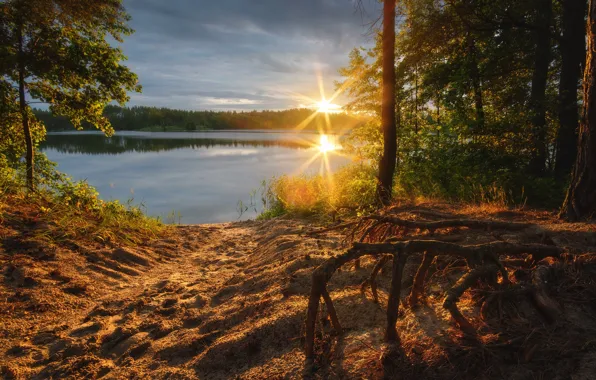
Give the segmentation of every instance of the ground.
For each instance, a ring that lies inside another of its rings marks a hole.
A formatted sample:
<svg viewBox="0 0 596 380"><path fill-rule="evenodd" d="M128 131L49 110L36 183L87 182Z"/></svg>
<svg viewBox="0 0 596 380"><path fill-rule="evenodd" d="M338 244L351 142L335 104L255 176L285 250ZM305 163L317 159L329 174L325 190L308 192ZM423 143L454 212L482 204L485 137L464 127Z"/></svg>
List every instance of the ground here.
<svg viewBox="0 0 596 380"><path fill-rule="evenodd" d="M397 327L401 338L399 353L388 358L383 340L390 269L379 276L379 303L374 303L369 292L362 292L360 285L374 265L374 259L363 259L359 270L347 263L331 280L328 287L344 331L339 337L322 314L318 321L314 360L306 360L304 350L304 323L313 269L350 246L342 229L312 234L318 228L307 221L283 218L266 221L173 227L165 236L134 245L81 239L53 244L31 238L44 225L10 223L20 216L13 213L0 224L2 278L0 285L0 375L9 378L103 378L246 379L271 378L439 378L590 379L596 371L596 288L592 266L562 262L549 290L561 313L551 324L523 296L506 294L481 317L479 310L483 297L496 290L480 286L465 293L460 303L463 314L478 328L479 338L472 340L462 334L441 305L446 290L465 271L460 260L441 259L435 262L426 287L427 298L419 308L402 307ZM420 220L419 210L431 210L448 218L483 218L537 223L547 233L550 243L564 248L575 256L596 253L596 228L592 225L563 223L547 212L490 209L439 204L396 207L391 213L412 220ZM443 230L435 233L465 246L497 240L533 243L542 242L546 237L499 231L472 231L464 227ZM407 268L401 299L406 297L416 266L411 263ZM399 239L429 238L427 231L400 231Z"/></svg>

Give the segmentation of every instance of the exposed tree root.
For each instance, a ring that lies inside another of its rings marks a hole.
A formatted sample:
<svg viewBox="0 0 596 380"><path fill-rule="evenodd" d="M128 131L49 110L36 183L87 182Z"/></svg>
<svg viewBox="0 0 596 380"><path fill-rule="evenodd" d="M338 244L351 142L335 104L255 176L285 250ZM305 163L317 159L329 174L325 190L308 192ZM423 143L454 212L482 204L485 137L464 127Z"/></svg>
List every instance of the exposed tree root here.
<svg viewBox="0 0 596 380"><path fill-rule="evenodd" d="M533 301L536 307L543 315L549 323L553 323L561 312L555 301L548 296L548 278L551 277L552 267L541 265L535 269L532 278L532 282L533 286L530 293Z"/></svg>
<svg viewBox="0 0 596 380"><path fill-rule="evenodd" d="M399 336L396 327L399 309L401 286L402 281L403 269L407 260L407 251L403 249L394 254L393 261L392 278L387 308L387 323L385 335L385 341L391 343L399 341Z"/></svg>
<svg viewBox="0 0 596 380"><path fill-rule="evenodd" d="M521 231L535 226L534 224L487 220L465 219L460 219L433 221L422 221L402 219L397 217L373 215L365 217L356 226L354 234L356 234L360 231L365 230L359 239L362 243L367 237L381 225L389 225L412 229L427 230L432 233L439 229L461 227L465 227L470 229L493 230L498 230Z"/></svg>
<svg viewBox="0 0 596 380"><path fill-rule="evenodd" d="M306 235L310 235L308 236L320 234L337 230L350 227L356 224L358 222L353 221L351 222L347 222L343 223L333 226L327 228L319 229L307 232Z"/></svg>
<svg viewBox="0 0 596 380"><path fill-rule="evenodd" d="M338 334L341 334L342 332L343 331L333 304L331 299L326 288L327 287L325 287L322 292L322 296L326 304L327 308L332 324L334 328Z"/></svg>
<svg viewBox="0 0 596 380"><path fill-rule="evenodd" d="M494 278L497 272L501 273L504 285L508 283L508 274L499 259L499 254L531 254L533 258L546 257L559 257L563 251L559 247L536 244L515 244L501 241L484 244L466 246L435 240L411 240L388 243L354 243L351 249L340 255L329 259L314 270L312 277L312 285L307 314L306 327L306 356L312 357L314 350L315 324L320 298L324 298L335 328L339 332L341 328L332 301L327 292L326 285L338 268L352 260L356 260L365 255L379 256L383 255L383 262L393 257L392 279L387 309L387 324L385 338L388 342L398 341L396 327L403 269L409 256L414 253L426 252L415 279L413 288L414 296L409 299L417 299L423 291L424 278L434 256L445 255L459 256L466 260L470 269L447 293L443 306L447 309L464 332L471 335L475 334L474 328L463 316L457 307L457 302L463 293L480 279ZM376 282L376 275L384 263L377 263L368 281L371 285ZM540 293L539 301L546 305L544 294ZM378 301L374 287L373 298Z"/></svg>
<svg viewBox="0 0 596 380"><path fill-rule="evenodd" d="M339 256L331 258L317 268L313 271L311 292L309 299L306 322L306 355L309 359L313 356L314 350L315 324L319 306L320 299L326 290L326 285L336 270L347 262L358 258L364 255L374 253L369 253L356 249L352 248L345 253ZM332 305L332 299L329 297L328 305ZM375 254L380 254L383 252L379 252Z"/></svg>
<svg viewBox="0 0 596 380"><path fill-rule="evenodd" d="M424 252L422 261L419 267L415 276L410 295L407 300L407 304L412 307L418 304L420 298L424 291L424 283L427 273L432 262L434 258L433 254L428 252Z"/></svg>
<svg viewBox="0 0 596 380"><path fill-rule="evenodd" d="M454 215L425 209L412 209L408 210L403 210L396 212L391 212L390 210L390 213L395 214L404 213L408 213L422 216L423 217L427 218L444 219L442 220L449 219L453 219Z"/></svg>
<svg viewBox="0 0 596 380"><path fill-rule="evenodd" d="M383 267L388 260L393 257L390 255L384 255L377 261L371 272L370 277L363 282L361 286L362 293L364 292L367 286L370 286L373 297L373 301L378 304L378 297L376 277L377 277L378 273Z"/></svg>
<svg viewBox="0 0 596 380"><path fill-rule="evenodd" d="M394 236L401 230L402 234L406 235L410 229L415 229L428 231L432 235L439 229L463 227L490 231L495 230L521 231L532 227L537 228L535 224L510 222L491 220L465 219L457 219L433 221L421 221L404 219L392 216L374 215L363 217L358 223L350 222L354 226L346 238L353 242L356 236L360 235L358 242L363 242L384 241L392 236ZM421 210L409 212L417 213L422 215L439 216L438 214ZM357 259L354 264L355 269L360 269L360 263ZM543 231L539 231L545 236Z"/></svg>
<svg viewBox="0 0 596 380"><path fill-rule="evenodd" d="M448 310L462 331L466 334L472 336L476 336L476 331L472 325L461 313L457 306L457 303L465 291L470 288L480 280L486 278L493 276L499 270L498 266L490 262L489 264L476 268L470 270L460 278L454 286L448 290L442 306Z"/></svg>

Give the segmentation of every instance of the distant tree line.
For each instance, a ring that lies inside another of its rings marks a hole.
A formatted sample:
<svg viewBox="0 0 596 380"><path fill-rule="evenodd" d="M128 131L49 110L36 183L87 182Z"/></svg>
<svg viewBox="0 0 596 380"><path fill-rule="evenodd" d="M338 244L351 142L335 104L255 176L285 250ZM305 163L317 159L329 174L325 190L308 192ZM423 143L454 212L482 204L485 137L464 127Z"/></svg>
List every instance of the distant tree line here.
<svg viewBox="0 0 596 380"><path fill-rule="evenodd" d="M106 105L103 114L109 121L115 130L191 131L211 130L248 129L304 129L311 130L336 131L354 128L360 120L345 113L317 113L310 109L293 109L278 111L249 111L245 112L229 111L195 111L141 106L123 107L112 105ZM68 118L54 115L48 111L37 109L33 111L37 118L45 124L47 131L57 131L72 130L73 126ZM328 125L326 119L330 120Z"/></svg>

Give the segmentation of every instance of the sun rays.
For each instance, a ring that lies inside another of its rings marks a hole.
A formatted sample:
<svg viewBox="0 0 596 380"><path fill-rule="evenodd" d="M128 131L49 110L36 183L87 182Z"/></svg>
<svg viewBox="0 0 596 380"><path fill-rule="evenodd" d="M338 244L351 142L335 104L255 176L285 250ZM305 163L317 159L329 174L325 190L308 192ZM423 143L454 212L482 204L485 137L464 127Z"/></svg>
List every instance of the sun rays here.
<svg viewBox="0 0 596 380"><path fill-rule="evenodd" d="M341 112L341 106L331 103L329 100L323 99L322 100L316 103L317 108L317 112L322 113L334 113Z"/></svg>
<svg viewBox="0 0 596 380"><path fill-rule="evenodd" d="M325 153L336 150L337 148L336 144L333 143L330 139L328 135L322 135L321 134L318 148L321 153Z"/></svg>
<svg viewBox="0 0 596 380"><path fill-rule="evenodd" d="M297 138L307 145L312 154L306 161L301 164L294 174L299 175L304 173L313 165L319 161L319 175L328 179L330 186L333 186L333 179L331 167L330 156L336 156L349 157L342 151L341 140L348 131L348 129L337 125L332 125L330 115L335 113L339 113L343 111L343 107L333 102L355 81L359 79L355 77L350 77L337 87L334 93L328 98L325 93L322 74L320 70L315 70L316 78L318 86L320 99L316 99L302 94L291 92L290 95L314 111L294 127L293 131L297 133L302 131L314 123L316 132L315 139L301 137Z"/></svg>
<svg viewBox="0 0 596 380"><path fill-rule="evenodd" d="M304 173L310 166L319 160L319 175L327 178L331 186L332 184L332 173L330 160L330 156L333 155L347 157L342 151L340 141L346 129L332 126L329 114L342 112L342 107L334 103L337 98L344 90L349 85L348 80L339 86L331 96L327 98L324 90L323 77L320 70L315 70L320 97L320 101L301 94L295 94L300 99L309 105L314 111L294 128L295 133L303 130L319 117L323 115L324 123L322 123L317 120L316 127L318 134L318 141L308 141L308 144L311 148L313 155L298 168L297 174ZM343 131L336 135L335 131Z"/></svg>

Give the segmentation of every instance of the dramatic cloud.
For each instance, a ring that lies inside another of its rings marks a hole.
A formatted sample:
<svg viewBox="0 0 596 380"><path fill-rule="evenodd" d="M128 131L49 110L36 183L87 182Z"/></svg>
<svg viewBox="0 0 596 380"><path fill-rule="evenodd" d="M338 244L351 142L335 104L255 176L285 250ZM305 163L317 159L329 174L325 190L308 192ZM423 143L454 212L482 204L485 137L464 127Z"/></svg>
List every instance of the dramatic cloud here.
<svg viewBox="0 0 596 380"><path fill-rule="evenodd" d="M367 33L369 24L381 14L377 0L361 0L362 9L358 9L355 0L123 0L132 18L131 25L137 32L126 40L122 48L130 60L126 63L139 75L144 94L132 94L131 104L159 106L184 109L283 109L307 103L303 97L320 98L316 73L322 75L325 92L328 96L334 91L333 81L339 79L336 69L348 63L348 53L352 48L371 44L371 38Z"/></svg>

